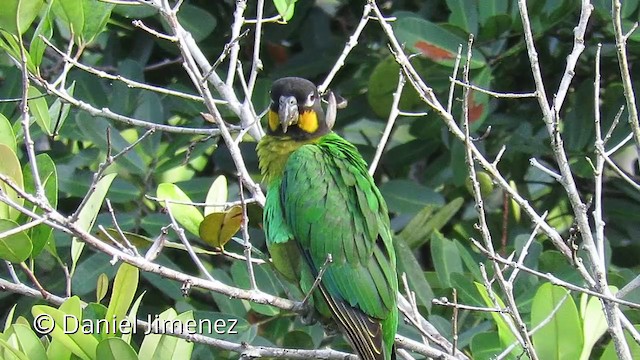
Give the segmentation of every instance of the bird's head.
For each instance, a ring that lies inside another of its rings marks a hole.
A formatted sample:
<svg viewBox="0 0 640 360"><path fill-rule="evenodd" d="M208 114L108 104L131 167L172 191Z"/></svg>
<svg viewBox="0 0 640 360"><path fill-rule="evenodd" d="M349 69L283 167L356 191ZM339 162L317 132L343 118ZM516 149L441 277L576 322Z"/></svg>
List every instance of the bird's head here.
<svg viewBox="0 0 640 360"><path fill-rule="evenodd" d="M321 99L315 85L306 79L295 77L287 77L276 80L273 84L270 93L271 101L268 112L268 134L275 136L286 136L298 140L314 139L330 132L335 121L337 108L335 97L330 92L328 100L329 104L326 115L321 105Z"/></svg>

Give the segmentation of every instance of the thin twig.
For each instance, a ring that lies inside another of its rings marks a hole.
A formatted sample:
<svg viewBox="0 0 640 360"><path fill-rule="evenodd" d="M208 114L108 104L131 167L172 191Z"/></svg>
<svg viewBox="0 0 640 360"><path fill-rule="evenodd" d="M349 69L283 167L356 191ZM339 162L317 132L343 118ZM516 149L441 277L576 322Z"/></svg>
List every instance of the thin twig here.
<svg viewBox="0 0 640 360"><path fill-rule="evenodd" d="M369 174L373 176L380 160L385 147L388 141L394 126L396 120L399 114L398 106L401 97L405 82L404 76L401 71L399 74L398 82L396 90L394 94L389 116L384 131L376 149L376 152L372 161L369 167Z"/></svg>

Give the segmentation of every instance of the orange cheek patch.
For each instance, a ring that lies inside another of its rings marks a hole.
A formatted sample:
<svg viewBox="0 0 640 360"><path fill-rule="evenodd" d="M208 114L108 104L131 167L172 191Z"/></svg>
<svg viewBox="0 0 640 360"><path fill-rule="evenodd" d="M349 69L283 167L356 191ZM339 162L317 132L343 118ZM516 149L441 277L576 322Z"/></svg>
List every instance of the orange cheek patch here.
<svg viewBox="0 0 640 360"><path fill-rule="evenodd" d="M277 113L271 110L269 110L268 113L268 124L271 131L276 131L279 125L279 117Z"/></svg>
<svg viewBox="0 0 640 360"><path fill-rule="evenodd" d="M314 110L306 110L299 116L298 127L304 131L308 133L314 133L319 127L317 115Z"/></svg>

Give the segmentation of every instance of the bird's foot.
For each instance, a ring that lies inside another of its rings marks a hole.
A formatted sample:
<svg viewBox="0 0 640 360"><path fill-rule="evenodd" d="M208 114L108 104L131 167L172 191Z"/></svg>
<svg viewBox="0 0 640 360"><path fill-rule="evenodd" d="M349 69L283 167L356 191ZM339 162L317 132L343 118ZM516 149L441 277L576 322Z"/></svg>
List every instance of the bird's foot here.
<svg viewBox="0 0 640 360"><path fill-rule="evenodd" d="M296 304L292 310L300 315L300 320L303 325L311 325L316 324L318 315L314 307L308 302L301 302Z"/></svg>

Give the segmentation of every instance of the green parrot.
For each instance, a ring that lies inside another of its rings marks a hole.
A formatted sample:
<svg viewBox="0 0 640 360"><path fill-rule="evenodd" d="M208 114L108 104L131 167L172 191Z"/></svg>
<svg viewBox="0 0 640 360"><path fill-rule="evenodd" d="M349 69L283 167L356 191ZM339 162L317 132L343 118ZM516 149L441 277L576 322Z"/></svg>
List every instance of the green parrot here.
<svg viewBox="0 0 640 360"><path fill-rule="evenodd" d="M337 109L335 97L330 93L326 117L321 104L321 99L314 84L303 78L287 77L274 82L271 89L267 133L260 141L257 148L260 169L267 187L263 224L269 250L274 266L288 279L298 283L305 295L312 291L310 299L316 311L325 319L332 318L362 360L384 360L395 359L394 340L398 325L396 260L386 203L368 172L366 163L354 146L332 131ZM313 286L315 279L320 279L317 286Z"/></svg>

